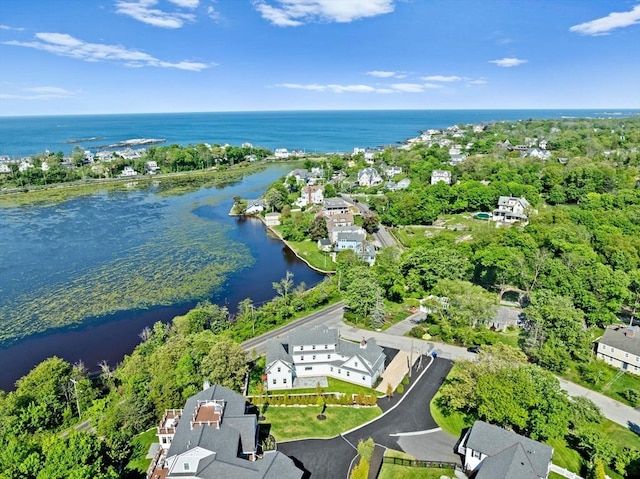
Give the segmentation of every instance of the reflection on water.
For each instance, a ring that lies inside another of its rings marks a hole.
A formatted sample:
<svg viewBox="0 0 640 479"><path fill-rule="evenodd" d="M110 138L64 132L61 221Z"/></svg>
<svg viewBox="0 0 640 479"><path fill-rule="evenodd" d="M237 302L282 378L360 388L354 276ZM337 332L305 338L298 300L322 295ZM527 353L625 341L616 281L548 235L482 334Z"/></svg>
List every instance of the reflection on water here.
<svg viewBox="0 0 640 479"><path fill-rule="evenodd" d="M43 359L56 355L73 362L82 359L90 370L104 358L114 365L137 344L139 330L159 320L166 321L185 312L199 300L208 298L233 310L240 300L250 296L257 303L273 297L272 282L279 281L289 269L294 273L296 282L316 283L323 278L310 269L278 241L267 236L261 222L254 219L242 220L228 216L234 194L249 198L257 197L274 181L285 173L284 167L278 166L249 177L224 189L205 189L175 197L160 197L151 192L136 191L102 194L73 200L54 207L22 207L0 211L0 293L0 326L10 332L17 326L32 332L34 324L56 327L57 311L82 312L83 325L77 330L64 329L42 334L33 334L17 343L0 349L0 389L10 389L14 381ZM97 307L102 297L106 306L127 304L111 311ZM34 313L55 316L51 320ZM83 314L95 310L100 314Z"/></svg>

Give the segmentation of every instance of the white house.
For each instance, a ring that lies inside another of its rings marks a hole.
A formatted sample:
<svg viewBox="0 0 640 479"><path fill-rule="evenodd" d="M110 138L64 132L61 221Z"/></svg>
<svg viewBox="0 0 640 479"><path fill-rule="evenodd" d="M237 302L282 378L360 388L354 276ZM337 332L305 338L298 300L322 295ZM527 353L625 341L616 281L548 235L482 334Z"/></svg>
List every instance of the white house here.
<svg viewBox="0 0 640 479"><path fill-rule="evenodd" d="M11 174L12 172L11 168L7 164L3 163L0 163L0 174Z"/></svg>
<svg viewBox="0 0 640 479"><path fill-rule="evenodd" d="M640 376L640 328L635 326L611 325L607 327L603 336L599 339L596 353L598 358L613 366Z"/></svg>
<svg viewBox="0 0 640 479"><path fill-rule="evenodd" d="M130 166L125 166L123 170L120 175L122 177L130 177L137 176L137 172Z"/></svg>
<svg viewBox="0 0 640 479"><path fill-rule="evenodd" d="M464 456L464 467L468 474L473 473L474 479L510 479L519 478L546 479L549 474L553 452L553 448L541 443L491 424L477 420L465 435L458 446L458 453Z"/></svg>
<svg viewBox="0 0 640 479"><path fill-rule="evenodd" d="M30 159L24 159L20 161L18 168L19 172L24 172L31 168L35 167L34 166Z"/></svg>
<svg viewBox="0 0 640 479"><path fill-rule="evenodd" d="M297 184L298 183L304 183L306 184L308 177L308 171L309 170L301 168L303 169L295 169L288 173L286 176L287 179L291 177L295 178Z"/></svg>
<svg viewBox="0 0 640 479"><path fill-rule="evenodd" d="M498 202L498 207L493 211L492 220L495 221L499 221L507 223L512 223L516 221L521 221L526 222L528 218L528 212L531 206L527 200L523 197L517 198L514 197L500 196Z"/></svg>
<svg viewBox="0 0 640 479"><path fill-rule="evenodd" d="M145 169L147 174L152 175L156 174L160 169L158 166L156 161L147 161L145 164Z"/></svg>
<svg viewBox="0 0 640 479"><path fill-rule="evenodd" d="M328 232L329 238L333 244L338 244L338 235L356 235L362 242L366 237L366 231L362 227L353 224L349 225L337 225L332 223L328 223ZM339 249L354 249L352 248L344 247Z"/></svg>
<svg viewBox="0 0 640 479"><path fill-rule="evenodd" d="M394 166L390 167L387 167L384 171L385 175L389 178L391 178L397 175L402 173L402 167L398 166Z"/></svg>
<svg viewBox="0 0 640 479"><path fill-rule="evenodd" d="M365 187L371 187L379 185L383 182L383 179L375 168L370 167L359 171L358 173L357 180L359 185Z"/></svg>
<svg viewBox="0 0 640 479"><path fill-rule="evenodd" d="M335 232L335 230L331 233L335 238L335 250L339 252L340 251L351 250L355 251L359 249L364 242L366 242L366 234L364 231L360 232L347 232L341 231Z"/></svg>
<svg viewBox="0 0 640 479"><path fill-rule="evenodd" d="M451 172L446 170L433 170L431 176L431 185L434 185L439 182L443 182L450 186L451 182Z"/></svg>
<svg viewBox="0 0 640 479"><path fill-rule="evenodd" d="M325 189L320 185L316 185L314 186L306 186L302 188L300 197L296 200L295 204L301 207L306 206L310 204L323 204L324 198L323 194Z"/></svg>
<svg viewBox="0 0 640 479"><path fill-rule="evenodd" d="M375 339L363 340L359 344L340 339L337 329L330 329L325 326L318 326L314 328L297 328L288 337L270 340L267 345L266 368L265 372L268 389L290 389L295 387L297 377L324 377L328 376L356 384L372 387L384 370L385 356L382 348L376 344Z"/></svg>
<svg viewBox="0 0 640 479"><path fill-rule="evenodd" d="M175 409L167 410L157 429L159 448L147 472L147 479L159 479L186 478L211 479L223 477L232 477L238 479L300 479L303 473L290 458L280 452L272 451L264 452L261 457L258 453L258 425L257 416L250 412L244 397L223 386L217 385L207 388L187 400L184 409Z"/></svg>
<svg viewBox="0 0 640 479"><path fill-rule="evenodd" d="M277 148L274 153L275 158L281 159L285 159L289 158L290 154L286 148Z"/></svg>
<svg viewBox="0 0 640 479"><path fill-rule="evenodd" d="M385 188L386 188L391 191L395 191L407 189L410 184L410 180L409 178L405 178L396 183L392 181L387 181L389 182L385 183Z"/></svg>
<svg viewBox="0 0 640 479"><path fill-rule="evenodd" d="M266 213L264 218L266 226L277 226L281 224L280 217L280 213L274 212L270 213Z"/></svg>
<svg viewBox="0 0 640 479"><path fill-rule="evenodd" d="M267 204L265 199L254 199L252 200L247 200L247 205L245 213L249 215L263 212L266 208Z"/></svg>
<svg viewBox="0 0 640 479"><path fill-rule="evenodd" d="M326 219L327 228L330 233L335 227L346 226L352 226L354 223L354 217L352 213L347 213L345 214L338 214L327 216Z"/></svg>

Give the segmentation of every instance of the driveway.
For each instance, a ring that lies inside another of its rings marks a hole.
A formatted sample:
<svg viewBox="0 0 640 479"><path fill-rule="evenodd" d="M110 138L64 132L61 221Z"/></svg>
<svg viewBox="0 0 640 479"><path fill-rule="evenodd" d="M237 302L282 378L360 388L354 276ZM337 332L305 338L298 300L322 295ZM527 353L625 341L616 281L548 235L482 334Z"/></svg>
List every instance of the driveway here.
<svg viewBox="0 0 640 479"><path fill-rule="evenodd" d="M358 441L372 437L376 443L386 447L402 450L421 459L458 462L459 458L453 453L453 448L458 438L439 430L429 411L429 403L439 388L452 366L452 361L438 358L421 370L413 370L413 380L404 395L396 395L390 400L386 398L379 399L379 405L386 413L372 422L335 438L323 440L315 439L286 442L278 444L278 450L291 457L308 472L306 476L315 479L338 479L347 478L351 463L357 454L356 448ZM426 359L422 364L427 365Z"/></svg>

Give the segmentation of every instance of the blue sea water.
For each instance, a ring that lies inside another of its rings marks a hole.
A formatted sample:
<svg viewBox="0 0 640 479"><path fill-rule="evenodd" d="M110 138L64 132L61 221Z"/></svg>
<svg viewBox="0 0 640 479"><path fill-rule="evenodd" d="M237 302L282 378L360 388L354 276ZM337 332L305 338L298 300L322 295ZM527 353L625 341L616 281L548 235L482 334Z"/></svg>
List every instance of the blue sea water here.
<svg viewBox="0 0 640 479"><path fill-rule="evenodd" d="M46 151L70 153L75 144L65 143L70 140L97 138L77 143L85 149L95 150L102 146L134 138L166 138L166 144L176 143L182 145L202 143L239 145L245 142L271 149L280 148L322 153L351 152L354 147L372 147L392 145L418 135L420 131L459 124L540 118L583 117L609 117L639 115L639 110L448 110L316 111L189 113L94 115L27 117L0 117L0 154L15 157L32 155Z"/></svg>

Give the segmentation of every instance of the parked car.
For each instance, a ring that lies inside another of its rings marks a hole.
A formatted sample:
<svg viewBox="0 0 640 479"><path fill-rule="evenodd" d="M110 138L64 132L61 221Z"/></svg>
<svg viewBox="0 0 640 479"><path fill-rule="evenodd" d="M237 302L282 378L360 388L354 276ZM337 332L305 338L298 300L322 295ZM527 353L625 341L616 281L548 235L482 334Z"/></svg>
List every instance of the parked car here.
<svg viewBox="0 0 640 479"><path fill-rule="evenodd" d="M468 353L469 352L476 353L476 354L480 352L480 346L471 346L467 348Z"/></svg>

